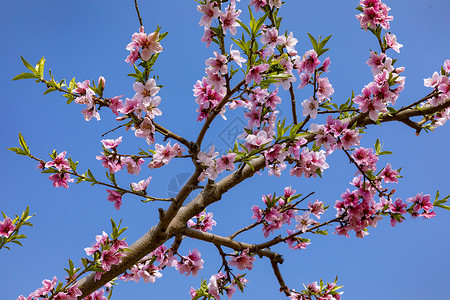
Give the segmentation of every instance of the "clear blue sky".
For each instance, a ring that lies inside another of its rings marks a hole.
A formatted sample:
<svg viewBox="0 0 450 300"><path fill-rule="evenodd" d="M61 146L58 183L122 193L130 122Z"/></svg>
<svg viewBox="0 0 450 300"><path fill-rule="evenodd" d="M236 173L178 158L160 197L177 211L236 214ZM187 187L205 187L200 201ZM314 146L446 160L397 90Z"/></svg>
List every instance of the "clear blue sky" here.
<svg viewBox="0 0 450 300"><path fill-rule="evenodd" d="M2 192L0 209L9 215L20 212L28 205L36 215L33 219L34 227L23 232L30 237L23 241L24 247L13 246L13 251L0 251L0 299L15 299L19 294L27 295L42 285L41 281L56 276L62 280L68 257L77 262L102 230L110 232L109 218L122 219L130 244L157 222L157 209L162 204L141 204L137 198L126 197L119 212L106 199L105 189L85 184L71 185L69 189L53 188L46 175L36 170L35 162L5 150L18 144L17 134L21 131L34 155L45 158L54 148L59 152L66 150L79 164L80 170L90 167L100 178L105 172L95 157L101 150L101 134L117 125L109 111L101 110L102 121L85 122L76 103L66 106L63 96L55 93L42 97L44 87L29 80L12 82L11 78L25 71L19 55L34 63L44 56L56 79L76 77L77 81L106 77L106 96L124 95L130 98L134 95L131 78L125 75L133 70L124 60L127 55L125 47L139 27L132 1L55 1L16 0L3 3L0 13L0 28L2 63L0 82L4 95L1 119L0 184ZM281 270L289 287L301 290L302 284L322 279L332 281L337 274L344 291L343 299L450 299L450 262L448 258L450 213L436 208L437 217L428 221L410 219L394 228L385 220L364 239L314 236L308 249L297 252L278 247L286 260ZM197 123L192 85L204 75L204 61L211 56L214 46L207 48L200 41L204 29L197 25L201 16L196 10L196 1L140 1L141 14L147 31L152 32L158 23L169 34L162 44L165 49L154 69L165 87L160 91L162 116L158 122L188 139L194 139L201 124ZM333 36L329 43L331 62L329 78L335 90L334 100L341 104L354 90L357 94L372 78L370 68L365 65L370 49L377 49L376 39L361 29L355 17L357 1L325 1L291 1L282 8L283 30L293 31L299 42L296 47L300 54L312 48L306 34ZM391 51L390 56L398 59L397 66L405 66L406 88L397 103L397 107L415 101L430 92L423 85L423 78L429 77L449 56L450 2L445 0L387 1L394 19L390 29L404 46L399 55ZM404 199L419 192L449 194L448 173L450 166L448 154L450 131L448 126L417 137L411 129L399 124L389 124L382 127L371 126L361 141L363 146L372 146L378 136L394 155L382 159L383 163L391 162L394 168L402 167L402 178L396 188L398 196ZM260 203L261 195L280 191L288 185L305 194L315 190L315 197L332 205L346 189L355 172L341 153L335 153L328 160L330 167L321 179L255 177L242 186L226 194L221 202L210 207L218 224L212 233L228 235L233 231L252 222L250 207ZM207 263L197 278L181 276L176 270L167 270L155 284L120 283L112 299L187 299L190 286L199 287L201 277L208 279L220 266L216 249L208 244L186 240L180 251L186 253L191 248L198 248ZM246 294L237 293L233 299L284 299L267 260L260 259L249 273ZM144 170L133 182L153 175L149 189L153 196L167 197L172 187L167 184L176 175L182 176L192 170L189 164L179 161L157 171ZM223 149L227 145L220 137L229 124L219 118L205 141ZM121 135L130 152L147 145L130 132L118 131L108 136L113 139ZM288 101L284 93L281 116L290 119ZM263 241L259 230L248 242ZM300 101L309 97L307 92L296 91ZM247 0L240 3L245 16Z"/></svg>

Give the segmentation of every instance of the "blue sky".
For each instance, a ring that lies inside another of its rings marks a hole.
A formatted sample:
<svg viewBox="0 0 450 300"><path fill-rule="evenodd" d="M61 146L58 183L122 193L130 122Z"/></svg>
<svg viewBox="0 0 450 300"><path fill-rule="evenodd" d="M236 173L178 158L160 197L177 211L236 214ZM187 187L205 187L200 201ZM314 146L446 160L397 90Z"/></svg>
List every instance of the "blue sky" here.
<svg viewBox="0 0 450 300"><path fill-rule="evenodd" d="M0 209L9 215L21 212L28 204L36 216L32 219L35 226L23 232L30 238L23 241L24 247L13 246L13 251L0 251L0 287L3 299L15 299L19 294L27 295L42 285L40 281L56 276L62 280L68 257L77 262L84 254L83 248L90 246L102 231L110 232L109 218L122 219L130 244L147 231L158 220L157 209L163 204L141 204L138 198L126 197L119 212L107 200L104 188L72 184L68 190L53 187L45 174L40 174L34 161L16 155L5 148L18 146L18 131L23 134L33 154L44 159L54 148L59 152L66 150L79 164L80 170L89 168L101 178L105 171L94 157L101 151L101 134L118 125L109 111L101 110L102 121L85 122L78 104L66 105L63 97L58 93L42 96L45 88L31 80L11 81L14 76L25 71L20 59L20 54L34 64L44 55L56 79L96 80L102 74L106 79L105 94L111 97L117 95L133 96L132 78L125 75L133 70L124 60L128 54L125 47L139 26L132 1L45 1L17 0L4 3L0 16L1 53L3 57L0 80L4 97L1 119L2 132L0 152L2 198ZM281 270L289 287L301 290L302 284L322 279L332 281L337 274L344 291L343 299L450 299L448 248L450 213L436 208L437 217L428 221L409 219L392 229L387 219L370 230L370 235L362 240L353 236L349 239L338 236L314 236L307 250L294 252L284 247L276 247L285 257ZM154 69L164 87L160 92L162 116L157 121L182 136L193 140L202 124L197 122L192 85L204 75L204 62L216 48L206 48L200 41L204 29L197 24L201 17L194 1L141 1L140 10L147 32L153 31L158 23L169 34L162 44L165 49ZM279 13L284 17L282 30L292 31L299 42L296 47L300 54L312 48L306 34L333 36L329 42L331 63L329 78L335 90L334 100L341 103L372 80L370 69L365 63L371 50L377 47L375 38L361 29L355 17L357 1L339 1L325 0L315 4L311 1L289 1ZM444 0L418 1L387 1L394 19L390 29L404 46L399 54L390 51L391 56L398 59L397 66L405 66L406 86L395 107L413 102L430 92L423 84L423 79L432 75L449 56L450 2ZM402 167L402 178L396 187L398 196L404 199L420 192L433 195L438 188L442 195L450 193L448 181L449 126L416 137L411 129L402 124L387 124L382 127L370 126L360 143L369 148L378 137L394 155L382 158L380 164L391 162L394 168ZM330 167L321 179L257 176L225 195L222 201L209 207L218 223L212 233L225 235L251 223L251 205L260 204L261 194L279 193L287 185L304 194L315 191L314 197L333 205L356 172L347 162L343 153L337 152L327 159ZM207 263L197 278L181 276L176 270L167 270L155 284L122 283L114 290L114 299L152 299L156 298L187 299L190 286L199 287L201 277L207 279L221 267L216 248L208 244L186 240L180 251L186 253L192 248L198 248ZM267 260L260 259L248 274L249 283L244 296L237 292L233 299L284 299ZM149 189L153 195L163 197L176 188L174 182L193 170L188 162L172 161L169 166L155 171L145 170L131 181L153 176ZM213 144L224 151L227 146L226 133L232 122L245 122L242 116L235 114L227 121L217 118L204 144ZM130 132L116 131L107 138L124 137L123 149L131 152L148 145ZM290 119L287 94L283 94L280 117ZM263 240L262 234L257 230L247 241L253 244ZM296 90L299 101L309 97L308 91ZM247 18L245 5L247 1L242 0L243 19Z"/></svg>

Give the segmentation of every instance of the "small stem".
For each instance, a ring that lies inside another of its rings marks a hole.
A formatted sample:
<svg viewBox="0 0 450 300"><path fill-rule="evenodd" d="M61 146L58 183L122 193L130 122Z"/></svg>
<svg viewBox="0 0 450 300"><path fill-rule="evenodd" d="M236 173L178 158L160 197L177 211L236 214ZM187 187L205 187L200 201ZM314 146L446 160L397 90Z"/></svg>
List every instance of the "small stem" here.
<svg viewBox="0 0 450 300"><path fill-rule="evenodd" d="M297 125L297 121L296 106L296 101L294 92L292 83L290 83L290 87L289 89L291 100L292 111L293 121L295 125Z"/></svg>
<svg viewBox="0 0 450 300"><path fill-rule="evenodd" d="M136 10L139 21L141 27L143 27L143 25L142 18L141 18L138 6L137 0L134 0Z"/></svg>

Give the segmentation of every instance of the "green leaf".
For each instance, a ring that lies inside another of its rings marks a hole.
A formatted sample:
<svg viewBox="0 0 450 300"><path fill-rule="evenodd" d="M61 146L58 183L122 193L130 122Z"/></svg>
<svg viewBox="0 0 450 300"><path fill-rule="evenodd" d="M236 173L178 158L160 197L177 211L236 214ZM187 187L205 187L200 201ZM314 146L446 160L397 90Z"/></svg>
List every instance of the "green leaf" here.
<svg viewBox="0 0 450 300"><path fill-rule="evenodd" d="M375 146L376 154L379 154L381 152L382 146L381 148L381 144L378 138L375 143Z"/></svg>
<svg viewBox="0 0 450 300"><path fill-rule="evenodd" d="M315 38L309 33L307 33L310 39L312 44L315 51L318 52L318 44Z"/></svg>
<svg viewBox="0 0 450 300"><path fill-rule="evenodd" d="M31 73L23 73L21 74L20 74L16 76L12 79L13 81L17 80L26 79L38 79L40 78L36 75Z"/></svg>
<svg viewBox="0 0 450 300"><path fill-rule="evenodd" d="M12 148L8 148L6 149L14 152L19 155L23 155L28 156L28 152L27 154L23 149L16 147L10 147Z"/></svg>
<svg viewBox="0 0 450 300"><path fill-rule="evenodd" d="M29 148L27 146L22 134L19 131L19 142L23 149L27 154L30 154Z"/></svg>
<svg viewBox="0 0 450 300"><path fill-rule="evenodd" d="M38 74L35 68L29 63L21 56L21 59L25 67L29 70L33 72L33 74L38 75Z"/></svg>
<svg viewBox="0 0 450 300"><path fill-rule="evenodd" d="M318 230L314 232L314 233L322 235L328 235L328 234L327 230Z"/></svg>
<svg viewBox="0 0 450 300"><path fill-rule="evenodd" d="M44 71L45 59L46 58L42 57L37 64L35 68L36 71L40 78L43 78L44 76Z"/></svg>

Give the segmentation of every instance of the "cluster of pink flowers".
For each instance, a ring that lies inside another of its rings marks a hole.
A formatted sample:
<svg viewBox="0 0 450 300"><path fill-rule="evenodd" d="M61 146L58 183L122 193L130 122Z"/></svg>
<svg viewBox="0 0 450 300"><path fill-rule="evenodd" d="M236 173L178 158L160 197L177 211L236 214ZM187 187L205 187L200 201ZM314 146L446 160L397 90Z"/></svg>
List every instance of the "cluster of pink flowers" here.
<svg viewBox="0 0 450 300"><path fill-rule="evenodd" d="M336 291L341 287L336 286L336 282L332 283L328 283L324 286L321 280L320 286L317 282L309 283L306 287L302 292L297 292L293 289L290 294L289 299L294 300L311 300L314 295L314 299L323 300L341 300L340 293Z"/></svg>
<svg viewBox="0 0 450 300"><path fill-rule="evenodd" d="M361 27L366 30L369 27L375 29L379 25L386 30L390 28L389 22L393 20L393 17L388 15L390 8L385 4L380 1L382 0L360 0L359 4L361 5L358 8L363 12L355 17L360 21Z"/></svg>
<svg viewBox="0 0 450 300"><path fill-rule="evenodd" d="M349 237L348 231L354 230L357 237L362 238L368 234L367 229L368 226L376 227L378 221L382 219L381 214L389 214L392 227L404 220L404 216L408 211L413 217L418 216L426 218L430 218L435 216L435 212L431 211L433 207L430 201L430 196L419 194L405 201L414 203L410 209L405 209L407 205L398 197L395 202L390 201L390 196L396 191L394 190L387 194L388 189L382 187L382 182L389 183L398 183L399 172L391 167L390 162L376 175L370 175L370 180L363 178L363 175L356 176L351 183L356 189L352 191L348 190L341 195L342 201L337 200L335 204L337 215L342 217L341 224L335 228L335 233ZM357 148L351 156L361 170L367 174L374 174L377 168L376 165L378 159L377 155L373 153L373 149L361 148ZM379 203L374 199L377 192L380 196ZM381 190L384 195L388 195L388 200L380 195Z"/></svg>
<svg viewBox="0 0 450 300"><path fill-rule="evenodd" d="M149 164L148 166L153 169L154 168L158 168L163 166L169 164L170 160L174 158L174 157L178 157L182 155L183 150L180 145L176 142L172 147L169 141L165 146L159 144L155 144L155 153L153 156L152 160Z"/></svg>
<svg viewBox="0 0 450 300"><path fill-rule="evenodd" d="M204 26L205 33L201 40L203 42L207 42L207 47L211 44L212 40L215 35L213 31L210 27L213 19L217 18L220 20L220 24L224 35L228 29L233 36L237 33L236 27L240 26L238 22L239 20L238 18L241 13L241 10L236 10L236 5L235 0L231 0L229 5L226 8L225 12L221 12L220 4L214 1L207 0L202 4L197 6L197 11L203 14L203 15L199 23L200 26Z"/></svg>
<svg viewBox="0 0 450 300"><path fill-rule="evenodd" d="M9 217L7 217L2 221L0 221L0 237L5 236L3 237L8 238L14 231L16 227L15 226L12 221Z"/></svg>
<svg viewBox="0 0 450 300"><path fill-rule="evenodd" d="M353 101L358 104L361 112L368 113L371 120L376 121L378 118L378 112L385 112L387 111L386 107L390 104L394 105L400 93L404 88L405 80L404 76L397 75L404 71L404 67L394 68L393 64L393 60L384 53L377 54L376 52L371 51L370 57L366 63L372 68L372 72L374 76L374 80L362 89L362 94L354 97ZM399 84L395 89L390 87Z"/></svg>
<svg viewBox="0 0 450 300"><path fill-rule="evenodd" d="M219 174L226 170L231 171L235 170L234 162L237 154L235 153L229 153L219 158L215 158L220 154L214 151L216 146L212 145L207 152L200 151L197 156L197 162L201 163L206 167L199 176L199 181L204 181L207 177L212 180L216 180Z"/></svg>
<svg viewBox="0 0 450 300"><path fill-rule="evenodd" d="M212 297L216 300L220 300L222 294L226 293L228 299L231 299L235 292L237 287L242 291L245 286L248 282L248 280L244 278L244 275L237 274L232 281L228 276L228 274L223 274L220 270L220 272L211 276L207 285L205 280L201 288L197 290L191 287L190 291L191 299L200 299L199 297Z"/></svg>
<svg viewBox="0 0 450 300"><path fill-rule="evenodd" d="M80 95L73 100L78 104L86 104L86 108L81 112L84 116L86 121L90 121L94 116L98 120L100 120L100 116L96 108L95 101L95 92L91 89L89 80L85 80L84 82L78 82L73 92ZM99 86L102 85L104 89L105 79L102 77L100 77L98 83L99 81Z"/></svg>
<svg viewBox="0 0 450 300"><path fill-rule="evenodd" d="M174 267L176 264L176 260L171 249L167 249L166 245L161 245L147 256L142 259L141 262L135 265L128 271L123 274L119 279L126 281L124 282L131 281L139 282L141 278L147 283L154 283L157 279L162 277L162 275L159 271L163 270L166 267ZM159 263L158 267L151 262L154 258Z"/></svg>
<svg viewBox="0 0 450 300"><path fill-rule="evenodd" d="M188 255L184 256L182 256L181 261L176 261L176 263L175 267L180 273L181 274L186 273L185 275L187 276L191 274L191 272L193 276L197 276L199 270L203 269L204 260L202 258L201 260L201 255L199 251L195 249L191 251L190 250Z"/></svg>
<svg viewBox="0 0 450 300"><path fill-rule="evenodd" d="M60 172L55 173L49 176L49 179L53 181L53 187L61 187L68 188L68 182L72 182L75 180L70 178L70 175L66 172L71 171L69 160L65 159L66 151L63 151L54 158L53 160L49 161L44 165L40 164L39 167L43 169L44 168L53 168Z"/></svg>
<svg viewBox="0 0 450 300"><path fill-rule="evenodd" d="M101 141L103 145L104 149L106 149L102 155L96 156L96 159L102 161L102 166L108 169L111 174L115 173L122 169L122 158L119 154L118 156L116 149L118 145L122 142L122 137L117 138L119 139L111 140L113 139L101 140Z"/></svg>
<svg viewBox="0 0 450 300"><path fill-rule="evenodd" d="M241 254L235 256L227 263L231 266L235 266L240 270L249 269L247 270L252 270L253 266L253 262L255 261L255 257L253 255L249 255L249 250L248 248L242 251L241 250Z"/></svg>
<svg viewBox="0 0 450 300"><path fill-rule="evenodd" d="M214 226L217 224L215 220L213 220L213 213L211 212L207 213L203 211L199 214L198 214L192 218L187 223L188 227L199 230L205 232L212 230L212 226Z"/></svg>
<svg viewBox="0 0 450 300"><path fill-rule="evenodd" d="M144 26L141 26L138 33L134 33L132 36L132 41L125 47L130 53L125 61L130 64L134 64L139 57L144 61L148 61L151 58L152 54L160 53L163 49L159 42L159 32L154 32L147 35L144 30Z"/></svg>
<svg viewBox="0 0 450 300"><path fill-rule="evenodd" d="M308 148L304 148L300 154L296 153L294 157L296 162L295 166L290 169L289 174L292 176L301 177L302 175L306 178L315 177L323 172L324 169L328 169L329 167L328 163L326 163L326 155L324 150L316 151L306 149Z"/></svg>
<svg viewBox="0 0 450 300"><path fill-rule="evenodd" d="M137 119L133 127L135 131L135 136L145 138L149 145L153 144L155 140L154 135L155 131L155 127L152 120L157 116L163 115L158 106L161 101L160 97L156 95L161 88L156 85L156 81L152 78L150 78L145 82L136 82L133 84L133 88L136 93L131 99L126 99L122 107L118 109L119 112L132 118ZM145 113L145 116L142 114Z"/></svg>
<svg viewBox="0 0 450 300"><path fill-rule="evenodd" d="M265 238L267 238L273 231L281 228L285 224L290 225L292 221L295 217L295 208L291 203L291 197L297 192L289 187L284 188L284 196L276 197L272 195L263 195L262 200L267 207L263 210L257 205L253 205L251 209L253 213L252 218L258 222L262 222L263 226L262 230Z"/></svg>
<svg viewBox="0 0 450 300"><path fill-rule="evenodd" d="M432 88L440 94L429 99L426 103L431 105L436 106L441 104L450 98L450 82L449 78L450 74L450 60L446 60L444 63L442 69L443 71L440 75L438 72L434 72L431 78L424 79L424 86ZM435 127L442 126L450 119L450 108L446 108L443 112L439 113L434 116L433 124Z"/></svg>
<svg viewBox="0 0 450 300"><path fill-rule="evenodd" d="M30 300L47 299L49 296L49 294L54 295L52 299L59 300L77 300L78 296L82 296L82 292L78 289L78 283L71 285L66 291L62 291L55 294L54 290L57 285L58 281L56 275L51 281L46 279L42 281L43 286L37 289L33 292L26 298L21 294L16 300ZM108 299L106 298L94 298L101 300ZM91 299L87 297L83 299Z"/></svg>
<svg viewBox="0 0 450 300"><path fill-rule="evenodd" d="M320 125L316 124L312 124L310 131L316 134L315 137L315 142L317 146L322 146L327 152L328 155L337 149L342 149L347 150L355 146L360 145L360 137L358 129L348 129L348 123L342 123L342 121L338 119L333 119L330 114L326 119L326 124Z"/></svg>
<svg viewBox="0 0 450 300"><path fill-rule="evenodd" d="M105 271L109 271L113 265L118 265L122 261L122 257L125 256L124 251L128 248L128 244L123 240L116 239L112 240L109 237L104 231L101 235L97 235L95 239L96 239L96 243L92 247L88 247L84 249L88 256L94 255L94 259L98 260L100 267ZM96 280L100 279L102 275L102 272L96 272L95 277Z"/></svg>
<svg viewBox="0 0 450 300"><path fill-rule="evenodd" d="M208 66L205 70L206 76L200 81L198 80L194 86L194 96L196 97L195 102L200 106L197 110L199 114L196 120L200 121L209 116L212 111L222 100L226 94L225 80L224 75L228 74L228 62L235 61L242 68L242 63L247 60L241 57L239 50L233 50L230 48L231 55L228 57L215 51L214 52L215 57L211 57L204 62ZM220 113L224 119L226 119L224 115L225 111L225 106L223 106Z"/></svg>

